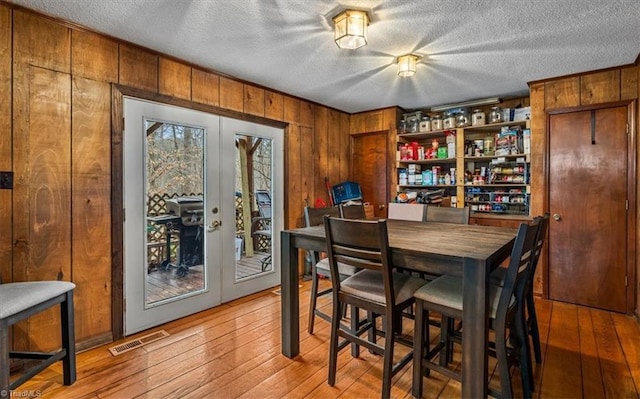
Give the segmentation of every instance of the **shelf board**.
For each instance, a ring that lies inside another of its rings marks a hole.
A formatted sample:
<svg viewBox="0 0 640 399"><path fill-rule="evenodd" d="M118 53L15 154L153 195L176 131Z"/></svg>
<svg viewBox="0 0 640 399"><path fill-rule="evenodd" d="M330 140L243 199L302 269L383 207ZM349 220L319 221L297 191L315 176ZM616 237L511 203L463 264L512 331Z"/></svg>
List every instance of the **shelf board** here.
<svg viewBox="0 0 640 399"><path fill-rule="evenodd" d="M418 188L422 189L437 188L455 188L458 186L454 185L410 185L406 184L408 185L398 185L399 188L403 188L414 189Z"/></svg>
<svg viewBox="0 0 640 399"><path fill-rule="evenodd" d="M503 127L515 126L519 126L525 128L527 127L530 121L528 120L523 120L521 121L514 121L497 123L487 124L480 126L469 126L464 128L465 133L484 133L496 131L496 129L500 129Z"/></svg>
<svg viewBox="0 0 640 399"><path fill-rule="evenodd" d="M521 183L496 183L492 184L479 184L475 185L471 184L465 184L464 186L465 188L472 187L476 188L487 187L495 188L496 187L527 187L528 185L529 184Z"/></svg>
<svg viewBox="0 0 640 399"><path fill-rule="evenodd" d="M398 163L405 164L429 164L450 163L456 163L456 159L455 157L453 158L434 158L430 159L414 160L398 160Z"/></svg>
<svg viewBox="0 0 640 399"><path fill-rule="evenodd" d="M465 156L464 159L465 161L484 162L490 162L496 159L503 158L509 160L513 160L524 157L526 161L521 163L530 163L530 154L526 154L522 153L524 154L519 154L499 156ZM508 161L512 163L515 161ZM499 165L498 163L494 165Z"/></svg>
<svg viewBox="0 0 640 399"><path fill-rule="evenodd" d="M434 138L445 137L448 132L452 131L455 135L456 129L446 129L442 130L438 130L426 132L418 132L406 133L398 134L398 137L405 139L409 142L417 139Z"/></svg>

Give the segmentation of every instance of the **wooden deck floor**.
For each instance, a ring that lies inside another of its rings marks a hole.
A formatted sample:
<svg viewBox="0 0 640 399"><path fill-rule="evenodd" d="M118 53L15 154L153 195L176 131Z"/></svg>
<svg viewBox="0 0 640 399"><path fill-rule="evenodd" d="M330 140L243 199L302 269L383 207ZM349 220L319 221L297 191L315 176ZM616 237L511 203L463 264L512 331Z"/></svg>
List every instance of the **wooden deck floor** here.
<svg viewBox="0 0 640 399"><path fill-rule="evenodd" d="M161 300L176 297L204 288L202 265L188 267L188 273L182 277L176 276L176 269L171 267L167 270L162 270L158 268L154 269L148 273L147 288L147 303L153 303ZM236 261L235 267L236 279L239 280L261 273L264 264L266 272L272 270L271 262L263 263L268 254L261 252L256 252L253 257L247 257L243 255L239 261Z"/></svg>
<svg viewBox="0 0 640 399"><path fill-rule="evenodd" d="M161 326L140 335L159 329L169 332L170 336L113 358L105 346L78 354L78 381L70 387L62 387L61 364L54 365L20 387L13 395L20 395L28 391L41 393L44 398L230 398L379 398L381 359L364 351L360 359L351 358L349 350L341 351L336 387L327 386L328 323L318 319L315 334L311 336L305 332L310 284L304 281L300 300L301 318L301 355L292 360L280 355L280 297L267 290ZM640 390L640 324L632 317L562 303L538 300L537 305L543 342L543 363L535 368L535 398L637 398ZM425 380L424 398L455 398L460 396L460 384L435 373ZM392 393L393 398L410 398L411 370L410 365L394 378ZM513 378L517 397L521 396L519 378L517 373ZM329 299L322 299L321 306L328 307ZM458 363L461 355L458 351L453 359Z"/></svg>

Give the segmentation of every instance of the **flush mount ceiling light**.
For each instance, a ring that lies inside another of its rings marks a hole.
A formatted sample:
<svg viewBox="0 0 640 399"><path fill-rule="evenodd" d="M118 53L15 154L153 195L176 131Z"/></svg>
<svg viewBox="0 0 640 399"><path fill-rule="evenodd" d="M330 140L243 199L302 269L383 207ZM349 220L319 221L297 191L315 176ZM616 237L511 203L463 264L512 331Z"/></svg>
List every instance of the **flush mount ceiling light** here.
<svg viewBox="0 0 640 399"><path fill-rule="evenodd" d="M413 76L416 72L416 65L419 58L418 56L411 54L399 56L397 61L398 63L398 75L402 77L409 77Z"/></svg>
<svg viewBox="0 0 640 399"><path fill-rule="evenodd" d="M355 10L345 10L333 18L335 33L334 39L338 47L345 49L356 49L366 45L367 43L367 27L369 24L369 19L368 15L365 11Z"/></svg>

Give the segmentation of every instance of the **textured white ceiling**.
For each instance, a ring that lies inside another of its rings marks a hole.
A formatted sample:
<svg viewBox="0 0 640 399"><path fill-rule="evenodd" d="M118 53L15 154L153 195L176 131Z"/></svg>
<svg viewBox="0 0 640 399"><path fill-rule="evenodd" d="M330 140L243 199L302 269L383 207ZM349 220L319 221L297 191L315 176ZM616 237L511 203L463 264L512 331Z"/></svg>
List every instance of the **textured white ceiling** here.
<svg viewBox="0 0 640 399"><path fill-rule="evenodd" d="M396 105L409 109L425 108L441 104L492 96L504 97L528 93L527 82L568 74L633 63L640 53L640 0L420 0L134 0L12 0L16 3L232 76L348 112L356 112ZM356 50L342 50L335 45L330 22L332 17L347 6L367 10L371 19L367 46ZM422 55L416 76L410 78L397 77L395 58L406 53Z"/></svg>

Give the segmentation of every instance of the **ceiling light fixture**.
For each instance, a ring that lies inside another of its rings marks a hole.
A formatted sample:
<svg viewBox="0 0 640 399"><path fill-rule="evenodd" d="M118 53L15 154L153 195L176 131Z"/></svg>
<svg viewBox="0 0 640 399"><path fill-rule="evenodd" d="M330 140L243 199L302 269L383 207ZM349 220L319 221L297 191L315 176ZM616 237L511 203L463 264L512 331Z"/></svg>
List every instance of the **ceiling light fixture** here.
<svg viewBox="0 0 640 399"><path fill-rule="evenodd" d="M397 61L398 63L398 75L402 77L409 77L413 76L416 72L416 65L419 58L418 56L411 54L399 56Z"/></svg>
<svg viewBox="0 0 640 399"><path fill-rule="evenodd" d="M483 106L497 104L501 102L501 99L498 97L492 97L488 98L473 100L457 103L442 105L430 108L431 112L438 112L447 110L455 108L460 108L478 106Z"/></svg>
<svg viewBox="0 0 640 399"><path fill-rule="evenodd" d="M338 47L345 49L356 49L366 45L367 43L367 27L369 24L369 19L368 15L365 11L355 10L345 10L333 18L335 33L334 39Z"/></svg>

